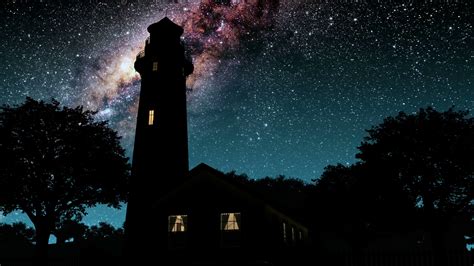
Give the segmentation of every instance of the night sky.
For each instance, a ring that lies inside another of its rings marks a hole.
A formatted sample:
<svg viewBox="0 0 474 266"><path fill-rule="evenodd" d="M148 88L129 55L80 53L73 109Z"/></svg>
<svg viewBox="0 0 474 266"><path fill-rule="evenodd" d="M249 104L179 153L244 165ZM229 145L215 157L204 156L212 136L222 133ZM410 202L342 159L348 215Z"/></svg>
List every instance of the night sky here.
<svg viewBox="0 0 474 266"><path fill-rule="evenodd" d="M123 145L131 156L140 83L139 75L132 69L136 54L142 49L147 36L146 27L166 16L185 28L184 40L195 65L195 73L188 78L188 113L190 160L191 167L203 162L223 171L235 170L255 178L281 174L309 181L320 176L325 165L339 163L350 164L355 161L356 148L365 135L365 130L400 111L411 112L429 105L442 111L454 105L458 109L474 109L474 73L473 0L443 1L317 1L304 0L192 1L136 0L104 1L7 0L0 2L0 104L19 104L28 96L39 99L55 98L65 105L83 105L98 112L98 119L107 119L123 138ZM91 210L84 221L89 224L106 221L118 226L123 223L125 210L115 211L100 207ZM26 219L19 213L0 218L4 222Z"/></svg>

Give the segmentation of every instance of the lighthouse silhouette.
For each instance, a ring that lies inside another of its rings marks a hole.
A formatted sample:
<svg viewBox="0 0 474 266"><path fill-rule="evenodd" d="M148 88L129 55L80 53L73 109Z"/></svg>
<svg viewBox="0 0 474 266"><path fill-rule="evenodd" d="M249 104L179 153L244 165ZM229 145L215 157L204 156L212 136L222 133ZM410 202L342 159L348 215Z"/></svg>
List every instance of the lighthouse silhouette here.
<svg viewBox="0 0 474 266"><path fill-rule="evenodd" d="M146 231L153 227L153 222L148 215L153 204L161 196L186 179L189 171L188 160L187 116L186 99L186 77L193 72L193 65L185 56L185 51L181 42L182 28L166 17L146 28L150 34L146 42L144 50L137 55L135 69L141 74L141 88L137 119L135 141L133 155L131 184L126 216L125 231L126 235L125 252L136 261L147 256L152 236Z"/></svg>

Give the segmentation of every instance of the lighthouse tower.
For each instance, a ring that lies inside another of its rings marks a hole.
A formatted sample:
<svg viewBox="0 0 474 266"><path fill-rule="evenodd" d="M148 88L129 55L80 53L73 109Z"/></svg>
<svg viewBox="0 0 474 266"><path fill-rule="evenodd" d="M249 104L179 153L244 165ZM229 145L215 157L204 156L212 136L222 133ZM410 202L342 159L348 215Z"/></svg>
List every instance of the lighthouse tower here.
<svg viewBox="0 0 474 266"><path fill-rule="evenodd" d="M187 117L186 102L186 77L193 72L193 64L185 58L184 48L181 43L182 28L174 23L169 18L165 18L151 25L147 29L150 35L146 42L144 51L138 54L135 63L135 69L141 74L141 88L137 119L135 140L132 165L132 172L130 194L126 217L126 248L141 252L146 252L145 243L150 241L150 230L153 226L151 219L147 215L155 201L185 179L189 171L188 159Z"/></svg>

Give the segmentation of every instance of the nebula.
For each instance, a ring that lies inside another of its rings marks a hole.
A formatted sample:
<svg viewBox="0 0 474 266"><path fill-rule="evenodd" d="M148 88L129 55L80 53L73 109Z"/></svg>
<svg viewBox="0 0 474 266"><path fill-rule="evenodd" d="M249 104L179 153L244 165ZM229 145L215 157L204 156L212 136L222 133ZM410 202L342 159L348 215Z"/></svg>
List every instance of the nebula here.
<svg viewBox="0 0 474 266"><path fill-rule="evenodd" d="M173 12L169 17L184 28L183 40L190 56L192 57L195 69L193 74L188 77L187 83L190 93L205 88L206 81L216 70L223 55L237 49L242 39L252 34L273 27L274 18L278 10L279 2L275 0L219 1L204 0L197 3L187 3L182 5L181 12ZM99 115L104 118L109 118L114 114L113 106L124 101L123 97L138 97L137 82L140 77L133 67L136 55L143 49L145 36L137 34L134 43L121 47L113 54L100 57L99 67L92 73L88 73L87 82L80 98L80 103L93 110L99 110ZM135 105L137 101L132 101Z"/></svg>
<svg viewBox="0 0 474 266"><path fill-rule="evenodd" d="M238 48L241 40L247 36L259 31L271 28L274 23L276 14L278 10L279 2L274 0L223 1L203 0L198 6L191 10L189 10L182 20L177 22L184 28L184 40L194 60L195 69L193 74L187 79L187 85L193 90L202 89L204 80L215 71L223 54Z"/></svg>
<svg viewBox="0 0 474 266"><path fill-rule="evenodd" d="M192 58L194 66L194 73L187 78L188 94L188 101L195 99L194 95L207 87L206 83L218 68L222 57L229 57L238 49L242 41L273 27L280 3L276 0L219 1L215 0L203 0L198 2L189 2L182 4L174 4L169 6L171 13L159 11L157 20L147 22L149 25L166 16L184 28L183 41L188 54ZM98 111L97 118L104 120L109 120L123 138L123 143L128 151L132 150L133 137L139 92L139 83L140 77L134 68L135 57L144 47L147 32L133 34L130 40L124 41L122 45L117 44L113 51L99 56L95 65L89 71L85 71L82 93L77 98L77 104L82 105L89 109Z"/></svg>

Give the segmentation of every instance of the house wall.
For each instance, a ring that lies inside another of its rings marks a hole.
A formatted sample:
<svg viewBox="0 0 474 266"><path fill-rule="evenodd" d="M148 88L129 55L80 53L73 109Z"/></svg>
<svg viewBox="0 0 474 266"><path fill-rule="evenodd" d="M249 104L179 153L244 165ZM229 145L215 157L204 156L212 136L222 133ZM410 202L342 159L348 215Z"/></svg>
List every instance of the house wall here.
<svg viewBox="0 0 474 266"><path fill-rule="evenodd" d="M167 259L180 258L202 261L213 260L227 260L231 258L237 260L263 260L270 254L275 254L286 248L295 247L303 242L298 241L291 242L291 225L297 232L301 231L305 238L307 238L307 230L292 222L287 221L289 225L289 243L283 243L282 222L285 218L269 211L267 206L236 190L218 186L213 186L206 182L195 184L160 203L154 211L153 219L157 229L156 233L153 237L156 241L156 251L164 254ZM221 213L240 212L241 216L240 230L236 232L220 231ZM188 215L186 233L168 233L168 215ZM240 234L240 246L226 246L222 241L222 233L235 233ZM173 237L182 237L186 243L185 247L178 247L169 244Z"/></svg>

